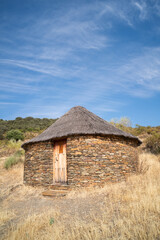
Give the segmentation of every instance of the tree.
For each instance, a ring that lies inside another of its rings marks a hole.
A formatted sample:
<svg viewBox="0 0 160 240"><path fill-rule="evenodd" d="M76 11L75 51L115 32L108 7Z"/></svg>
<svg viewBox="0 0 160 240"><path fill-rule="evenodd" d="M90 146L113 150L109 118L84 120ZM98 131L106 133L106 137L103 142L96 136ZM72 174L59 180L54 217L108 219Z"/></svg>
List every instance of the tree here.
<svg viewBox="0 0 160 240"><path fill-rule="evenodd" d="M15 130L11 130L7 132L6 137L8 140L13 139L17 140L16 141L20 140L24 140L24 136L22 132L20 130L16 129Z"/></svg>
<svg viewBox="0 0 160 240"><path fill-rule="evenodd" d="M112 118L110 121L111 124L115 126L117 126L115 125L119 122L118 118Z"/></svg>
<svg viewBox="0 0 160 240"><path fill-rule="evenodd" d="M18 117L14 120L19 120L17 121L22 120L24 119L22 117Z"/></svg>
<svg viewBox="0 0 160 240"><path fill-rule="evenodd" d="M113 118L110 120L111 124L113 124L114 126L121 127L118 125L121 125L127 127L131 127L132 125L132 124L131 120L127 117L121 117L120 120L117 118Z"/></svg>
<svg viewBox="0 0 160 240"><path fill-rule="evenodd" d="M126 127L131 127L132 125L132 123L130 119L126 117L121 117L120 121L119 119L119 124L120 124Z"/></svg>

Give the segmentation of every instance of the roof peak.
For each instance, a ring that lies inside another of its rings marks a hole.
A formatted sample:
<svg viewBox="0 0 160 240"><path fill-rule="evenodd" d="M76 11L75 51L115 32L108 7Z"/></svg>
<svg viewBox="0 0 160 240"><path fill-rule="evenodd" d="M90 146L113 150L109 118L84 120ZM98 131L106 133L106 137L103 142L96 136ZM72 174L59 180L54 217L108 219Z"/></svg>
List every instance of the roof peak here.
<svg viewBox="0 0 160 240"><path fill-rule="evenodd" d="M69 111L73 109L83 109L88 110L84 107L79 105L72 107Z"/></svg>

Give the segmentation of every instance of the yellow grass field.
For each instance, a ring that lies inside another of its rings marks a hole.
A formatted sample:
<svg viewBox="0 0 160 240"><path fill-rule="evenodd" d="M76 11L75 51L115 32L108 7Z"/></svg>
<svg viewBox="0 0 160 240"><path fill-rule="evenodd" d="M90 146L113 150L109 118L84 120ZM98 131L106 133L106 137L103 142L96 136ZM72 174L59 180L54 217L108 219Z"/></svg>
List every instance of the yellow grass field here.
<svg viewBox="0 0 160 240"><path fill-rule="evenodd" d="M71 191L66 197L54 199L46 198L41 196L42 189L22 186L23 168L22 164L9 170L4 170L1 163L0 185L1 189L0 196L1 200L0 215L0 227L1 239L16 240L68 240L104 240L108 239L125 240L145 240L160 239L160 162L157 156L144 153L139 156L139 172L136 176L132 176L125 182L113 184L107 184L104 188L84 189L79 192Z"/></svg>

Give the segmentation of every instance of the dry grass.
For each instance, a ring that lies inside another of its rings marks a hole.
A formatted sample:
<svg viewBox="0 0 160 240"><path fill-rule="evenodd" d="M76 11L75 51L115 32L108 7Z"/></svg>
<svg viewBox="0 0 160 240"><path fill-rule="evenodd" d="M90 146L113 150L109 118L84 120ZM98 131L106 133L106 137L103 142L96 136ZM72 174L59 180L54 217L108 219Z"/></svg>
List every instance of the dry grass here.
<svg viewBox="0 0 160 240"><path fill-rule="evenodd" d="M4 225L7 221L11 220L15 215L13 211L12 212L7 210L5 210L1 208L0 209L0 227Z"/></svg>
<svg viewBox="0 0 160 240"><path fill-rule="evenodd" d="M12 240L46 240L44 239L51 240L69 240L78 239L86 240L90 239L99 240L113 239L126 240L130 239L139 240L153 239L158 240L160 239L160 174L160 162L158 161L158 157L150 154L142 154L140 157L140 164L141 174L129 178L127 182L106 185L103 189L92 189L83 191L79 194L71 192L65 200L66 201L73 199L79 210L81 210L81 202L83 198L87 201L93 197L94 197L100 201L99 208L93 206L91 210L87 212L83 212L81 215L77 214L70 214L65 212L61 213L56 210L51 210L37 215L33 215L26 219L17 226L15 226L9 231L7 239Z"/></svg>
<svg viewBox="0 0 160 240"><path fill-rule="evenodd" d="M29 212L27 208L24 203L26 202L24 201L30 201L33 196L38 198L39 199L43 196L41 195L42 191L43 190L39 188L35 188L23 185L23 169L24 167L22 163L17 164L17 165L10 169L6 170L4 167L5 157L4 157L0 159L0 239L7 239L6 235L9 228L11 224L16 224L19 218L22 219L25 217L23 216L29 213ZM18 204L21 203L22 207Z"/></svg>
<svg viewBox="0 0 160 240"><path fill-rule="evenodd" d="M9 140L7 143L6 148L15 150L16 151L20 149L22 144L22 141L20 140L17 141L13 139Z"/></svg>
<svg viewBox="0 0 160 240"><path fill-rule="evenodd" d="M5 203L4 201L3 205L8 204L8 202L22 201L28 199L32 196L36 196L40 197L42 192L43 188L37 188L23 185L23 169L24 167L22 163L20 163L18 164L12 168L7 170L3 168L1 169L0 174L0 196L1 198L5 198ZM4 165L2 162L2 166Z"/></svg>
<svg viewBox="0 0 160 240"><path fill-rule="evenodd" d="M4 166L7 170L8 169L21 162L24 162L24 150L19 150L17 151L12 155L5 160Z"/></svg>
<svg viewBox="0 0 160 240"><path fill-rule="evenodd" d="M23 164L19 164L13 168L8 170L4 169L4 163L5 159L3 159L0 173L0 194L1 198L5 197L10 191L10 190L18 185L22 184L23 174Z"/></svg>

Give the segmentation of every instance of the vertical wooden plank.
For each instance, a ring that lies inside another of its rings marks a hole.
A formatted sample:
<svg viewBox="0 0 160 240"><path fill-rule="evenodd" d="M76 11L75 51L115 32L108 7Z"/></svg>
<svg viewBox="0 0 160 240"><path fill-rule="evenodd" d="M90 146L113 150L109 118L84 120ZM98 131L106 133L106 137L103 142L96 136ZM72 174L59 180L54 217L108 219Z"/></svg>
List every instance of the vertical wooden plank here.
<svg viewBox="0 0 160 240"><path fill-rule="evenodd" d="M64 169L64 143L62 143L62 147L63 151L61 154L61 176L62 182L64 182L64 178L63 174L64 170L63 167Z"/></svg>
<svg viewBox="0 0 160 240"><path fill-rule="evenodd" d="M63 152L62 165L62 181L65 182L64 173L64 162L65 158L64 147L64 142L63 144Z"/></svg>
<svg viewBox="0 0 160 240"><path fill-rule="evenodd" d="M53 183L57 182L56 181L56 153L57 143L54 144L53 157Z"/></svg>
<svg viewBox="0 0 160 240"><path fill-rule="evenodd" d="M55 145L54 143L53 150L53 185L55 182Z"/></svg>
<svg viewBox="0 0 160 240"><path fill-rule="evenodd" d="M65 180L65 167L66 169L65 165L66 157L65 147L65 143L64 141L63 148L63 182L67 182Z"/></svg>
<svg viewBox="0 0 160 240"><path fill-rule="evenodd" d="M66 156L66 142L65 140L64 147L64 182L67 182L67 169Z"/></svg>
<svg viewBox="0 0 160 240"><path fill-rule="evenodd" d="M55 183L57 180L57 142L55 145Z"/></svg>
<svg viewBox="0 0 160 240"><path fill-rule="evenodd" d="M62 167L63 157L63 153L61 153L59 154L60 168L60 182L63 182L62 173Z"/></svg>
<svg viewBox="0 0 160 240"><path fill-rule="evenodd" d="M56 152L56 183L60 182L59 181L59 146L57 143Z"/></svg>
<svg viewBox="0 0 160 240"><path fill-rule="evenodd" d="M59 160L58 158L59 162L59 171L58 172L59 174L58 179L60 183L61 181L61 153L60 152L61 146L59 142Z"/></svg>
<svg viewBox="0 0 160 240"><path fill-rule="evenodd" d="M55 145L55 184L57 180L57 142Z"/></svg>

